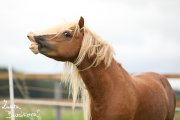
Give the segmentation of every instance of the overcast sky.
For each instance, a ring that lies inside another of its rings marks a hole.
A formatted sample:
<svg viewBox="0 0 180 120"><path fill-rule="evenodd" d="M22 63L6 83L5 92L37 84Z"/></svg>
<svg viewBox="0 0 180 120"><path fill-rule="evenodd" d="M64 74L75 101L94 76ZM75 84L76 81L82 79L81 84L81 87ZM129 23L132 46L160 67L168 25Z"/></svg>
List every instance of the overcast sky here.
<svg viewBox="0 0 180 120"><path fill-rule="evenodd" d="M125 0L70 0L23 0L0 0L0 36L1 34L0 43L0 66L6 66L11 63L15 69L27 73L60 73L62 69L62 63L50 59L39 54L35 56L28 48L30 43L26 36L28 32L35 31L48 26L59 24L63 22L78 20L81 15L85 18L85 24L91 29L95 31L109 42L115 48L116 58L129 72L133 73L149 71L153 71L163 73L180 73L180 1L178 0Z"/></svg>

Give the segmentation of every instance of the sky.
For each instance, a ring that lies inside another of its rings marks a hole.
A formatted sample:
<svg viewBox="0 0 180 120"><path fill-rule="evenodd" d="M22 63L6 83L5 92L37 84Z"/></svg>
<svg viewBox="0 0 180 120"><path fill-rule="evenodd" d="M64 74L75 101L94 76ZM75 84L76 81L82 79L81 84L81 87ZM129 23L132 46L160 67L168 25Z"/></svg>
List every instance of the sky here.
<svg viewBox="0 0 180 120"><path fill-rule="evenodd" d="M137 73L151 71L162 73L168 73L170 74L175 73L180 74L180 0L135 0L81 0L9 0L5 0L0 2L0 36L1 34L0 42L0 66L5 66L12 65L14 69L26 73L58 73L62 72L62 63L48 58L40 54L35 55L29 50L30 42L26 36L31 31L35 31L66 22L71 21L78 21L81 15L85 18L85 23L89 28L97 33L110 43L114 48L116 53L115 57L117 61L121 63L128 72L133 73Z"/></svg>

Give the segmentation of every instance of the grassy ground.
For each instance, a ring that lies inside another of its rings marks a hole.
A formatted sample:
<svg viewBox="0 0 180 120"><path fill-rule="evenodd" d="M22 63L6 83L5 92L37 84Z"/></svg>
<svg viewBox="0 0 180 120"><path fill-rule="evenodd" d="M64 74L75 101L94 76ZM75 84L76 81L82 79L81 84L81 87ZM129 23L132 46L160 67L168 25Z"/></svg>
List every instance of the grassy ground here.
<svg viewBox="0 0 180 120"><path fill-rule="evenodd" d="M15 116L16 114L15 120L56 120L55 117L56 116L55 113L56 113L55 111L55 107L51 107L37 106L20 106L21 109L15 109ZM81 109L75 109L75 111L72 110L72 108L67 108L63 107L62 109L61 107L61 113L60 111L61 119L62 120L83 120L83 114ZM11 116L5 111L9 111L9 109L1 109L0 107L0 120L9 120L11 119L7 117Z"/></svg>
<svg viewBox="0 0 180 120"><path fill-rule="evenodd" d="M24 105L19 107L22 109L16 109L15 112L16 110L16 115L20 114L18 115L22 117L17 117L14 119L19 120L56 120L55 117L56 116L55 113L56 113L55 111L55 107L51 107L37 106L28 106L30 105L26 106ZM67 108L63 107L62 109L61 107L61 113L60 111L61 116L61 120L83 120L83 114L81 109L76 109L73 113L72 108ZM0 107L0 120L10 120L10 118L6 118L9 116L7 112L5 111L9 109L1 109ZM176 120L180 120L180 112L176 112L175 119Z"/></svg>
<svg viewBox="0 0 180 120"><path fill-rule="evenodd" d="M176 112L175 116L175 120L180 120L180 112Z"/></svg>

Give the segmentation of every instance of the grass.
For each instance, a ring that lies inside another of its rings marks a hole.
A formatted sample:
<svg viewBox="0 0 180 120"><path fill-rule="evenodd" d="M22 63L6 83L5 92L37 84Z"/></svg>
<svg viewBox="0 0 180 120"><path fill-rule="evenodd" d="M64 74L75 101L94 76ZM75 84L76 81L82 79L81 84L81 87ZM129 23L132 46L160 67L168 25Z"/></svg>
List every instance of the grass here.
<svg viewBox="0 0 180 120"><path fill-rule="evenodd" d="M76 110L73 112L72 113L72 109L66 109L62 110L62 120L83 120L83 113L81 109Z"/></svg>
<svg viewBox="0 0 180 120"><path fill-rule="evenodd" d="M180 120L180 112L176 112L175 116L175 120Z"/></svg>
<svg viewBox="0 0 180 120"><path fill-rule="evenodd" d="M22 108L20 109L16 109L16 114L18 114L22 112L24 112L21 114L26 114L26 116L22 117L16 117L16 120L56 120L55 118L56 114L55 116L56 110L55 112L55 107L36 106L24 105L20 106ZM75 111L71 110L73 109L71 108L62 107L61 110L60 114L61 116L61 120L83 120L83 116L82 109L75 109ZM9 116L7 112L3 109L0 108L0 120L10 120L10 118L5 118ZM176 112L175 119L176 120L180 120L180 112ZM28 116L28 114L34 115L33 117L29 116L30 117L26 117ZM40 117L36 117L35 114L38 116Z"/></svg>
<svg viewBox="0 0 180 120"><path fill-rule="evenodd" d="M21 114L21 117L15 117L16 120L56 120L55 117L56 117L55 113L56 113L55 107L51 107L37 106L29 106L29 105L27 106L23 105L23 107L21 106L20 105L21 109L16 109L15 112L16 110L15 114L20 116ZM62 107L60 113L61 116L61 120L83 120L83 116L82 109L75 109L75 111L71 110L73 109L71 108ZM10 118L6 118L9 116L7 112L6 111L6 110L0 108L0 120L10 120ZM7 110L9 111L8 108Z"/></svg>

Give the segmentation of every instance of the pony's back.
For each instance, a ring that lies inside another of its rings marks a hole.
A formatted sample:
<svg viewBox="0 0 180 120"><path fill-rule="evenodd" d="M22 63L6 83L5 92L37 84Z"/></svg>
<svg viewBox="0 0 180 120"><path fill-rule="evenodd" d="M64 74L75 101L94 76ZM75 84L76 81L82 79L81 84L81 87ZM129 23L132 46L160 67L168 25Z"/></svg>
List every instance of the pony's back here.
<svg viewBox="0 0 180 120"><path fill-rule="evenodd" d="M151 72L147 72L149 73L145 73L136 75L133 76L134 79L133 80L136 85L137 93L140 98L139 97L140 103L138 109L139 109L137 113L144 112L144 115L139 116L140 115L136 115L138 116L135 120L142 120L147 119L146 113L148 112L152 114L157 115L157 118L162 118L162 120L173 120L175 112L176 103L176 99L175 94L167 79L163 76L157 73ZM151 120L151 116L149 116L148 119ZM160 106L158 107L153 107L155 106ZM167 114L162 114L165 113Z"/></svg>

